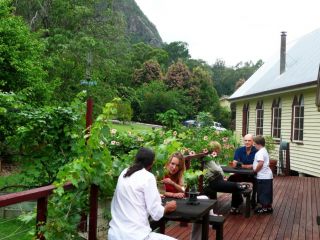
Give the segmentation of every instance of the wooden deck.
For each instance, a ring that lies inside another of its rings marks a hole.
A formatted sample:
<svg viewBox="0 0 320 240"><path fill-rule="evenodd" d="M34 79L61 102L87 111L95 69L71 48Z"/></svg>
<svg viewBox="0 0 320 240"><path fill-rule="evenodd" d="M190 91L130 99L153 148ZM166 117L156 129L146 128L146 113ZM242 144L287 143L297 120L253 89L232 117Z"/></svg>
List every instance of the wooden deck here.
<svg viewBox="0 0 320 240"><path fill-rule="evenodd" d="M227 214L230 208L231 194L223 194L219 196L217 208L214 212L225 215L226 219L224 226L224 240L237 239L270 239L286 239L309 240L320 240L320 227L317 223L317 216L320 216L320 178L310 177L302 177L292 176L290 177L275 177L274 182L274 195L273 204L274 212L270 215L256 215L252 213L250 218L246 218L242 215L233 215ZM191 233L191 224L185 227L181 227L178 223L174 223L166 228L166 234L181 240L189 240ZM210 228L209 233L209 239L215 239L215 231Z"/></svg>

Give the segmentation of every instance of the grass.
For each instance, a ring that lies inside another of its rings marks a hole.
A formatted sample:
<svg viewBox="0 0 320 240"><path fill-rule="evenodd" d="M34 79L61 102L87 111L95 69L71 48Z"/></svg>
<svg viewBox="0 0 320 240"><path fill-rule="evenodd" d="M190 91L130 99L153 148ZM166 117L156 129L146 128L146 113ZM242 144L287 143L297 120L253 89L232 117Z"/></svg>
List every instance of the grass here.
<svg viewBox="0 0 320 240"><path fill-rule="evenodd" d="M11 240L17 240L15 239L24 240L29 240L32 238L28 233L32 228L35 224L30 223L26 224L22 222L15 218L13 219L5 219L1 218L0 221L0 239Z"/></svg>
<svg viewBox="0 0 320 240"><path fill-rule="evenodd" d="M124 132L131 131L131 132L152 131L153 126L148 125L133 123L126 124L118 123L112 123L110 124L110 128L112 128L116 129L120 132Z"/></svg>

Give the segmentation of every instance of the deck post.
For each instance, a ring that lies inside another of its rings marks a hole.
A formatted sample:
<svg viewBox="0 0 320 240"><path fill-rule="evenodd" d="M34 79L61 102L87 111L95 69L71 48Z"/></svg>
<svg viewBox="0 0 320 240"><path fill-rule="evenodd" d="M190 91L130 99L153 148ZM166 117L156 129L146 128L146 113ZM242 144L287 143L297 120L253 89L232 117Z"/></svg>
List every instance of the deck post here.
<svg viewBox="0 0 320 240"><path fill-rule="evenodd" d="M98 186L94 184L91 185L90 194L90 206L89 225L89 236L88 240L96 240L97 238L97 221L98 203Z"/></svg>
<svg viewBox="0 0 320 240"><path fill-rule="evenodd" d="M46 239L45 238L42 232L39 230L40 226L44 225L46 223L47 217L47 207L48 201L47 197L42 197L37 200L37 215L36 219L37 233L37 239L42 240Z"/></svg>

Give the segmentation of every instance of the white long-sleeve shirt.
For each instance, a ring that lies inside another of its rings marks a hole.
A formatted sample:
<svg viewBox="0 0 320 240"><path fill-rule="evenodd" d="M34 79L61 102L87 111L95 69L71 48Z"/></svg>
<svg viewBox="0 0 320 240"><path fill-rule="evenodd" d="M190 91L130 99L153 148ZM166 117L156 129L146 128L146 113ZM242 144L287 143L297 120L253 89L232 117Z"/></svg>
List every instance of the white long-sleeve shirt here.
<svg viewBox="0 0 320 240"><path fill-rule="evenodd" d="M123 177L127 170L126 168L119 176L117 186L112 200L111 207L112 220L110 222L110 228L108 234L108 240L143 240L148 236L151 230L148 218L150 215L154 220L158 220L164 216L164 208L161 204L161 198L156 185L156 180L153 174L144 169L138 171L134 173L129 177Z"/></svg>

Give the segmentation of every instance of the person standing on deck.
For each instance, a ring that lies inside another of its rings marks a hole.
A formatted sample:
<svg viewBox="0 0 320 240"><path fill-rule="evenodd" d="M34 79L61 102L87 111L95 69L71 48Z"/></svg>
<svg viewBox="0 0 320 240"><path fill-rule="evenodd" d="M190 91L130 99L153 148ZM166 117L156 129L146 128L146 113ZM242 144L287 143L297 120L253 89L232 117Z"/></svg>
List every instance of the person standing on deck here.
<svg viewBox="0 0 320 240"><path fill-rule="evenodd" d="M257 150L253 145L253 136L252 134L248 134L244 136L244 146L240 147L235 151L233 163L233 167L239 167L247 169L253 169L253 163L255 155L257 151ZM249 182L253 183L252 201L251 203L253 208L255 207L256 199L255 201L256 195L255 179L254 176L239 174L232 174L228 179L228 181L233 182ZM232 207L230 211L232 213L239 213L239 206L242 204L243 200L241 193L235 192L232 195Z"/></svg>

